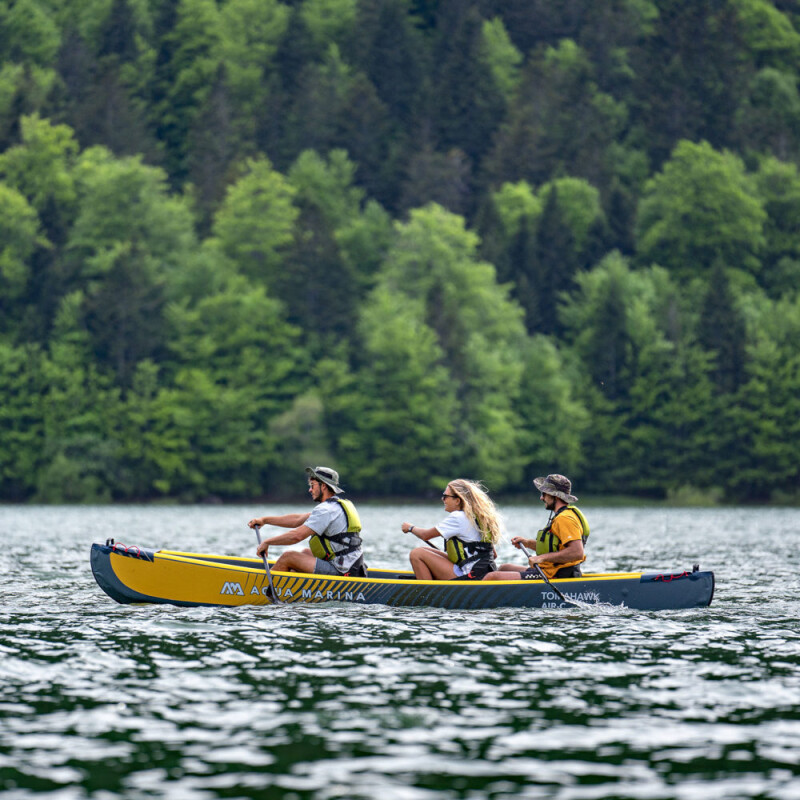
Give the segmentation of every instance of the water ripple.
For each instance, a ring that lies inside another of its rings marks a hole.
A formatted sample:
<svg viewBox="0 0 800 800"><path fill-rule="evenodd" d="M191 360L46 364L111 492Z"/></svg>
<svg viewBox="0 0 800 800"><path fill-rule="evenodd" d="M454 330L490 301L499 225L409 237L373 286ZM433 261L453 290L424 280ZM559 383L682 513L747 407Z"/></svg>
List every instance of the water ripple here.
<svg viewBox="0 0 800 800"><path fill-rule="evenodd" d="M800 511L777 510L768 524L764 514L743 510L593 510L592 569L681 568L697 561L717 571L717 595L711 609L653 613L610 607L547 610L453 611L329 605L223 609L117 605L96 588L88 568L88 545L124 530L130 544L244 554L252 549L243 521L264 510L244 508L8 508L0 509L1 567L4 578L0 624L0 786L4 799L239 798L424 800L533 798L626 800L634 798L800 800L795 764L800 746L800 629L798 623ZM398 564L408 544L395 531L410 512L424 524L438 519L430 508L367 506L363 515L376 564ZM767 555L751 552L754 531L783 530L769 579L752 571ZM507 516L519 531L541 516L539 509L513 508ZM56 548L42 551L40 533L51 518L60 519ZM506 542L500 559L516 557Z"/></svg>

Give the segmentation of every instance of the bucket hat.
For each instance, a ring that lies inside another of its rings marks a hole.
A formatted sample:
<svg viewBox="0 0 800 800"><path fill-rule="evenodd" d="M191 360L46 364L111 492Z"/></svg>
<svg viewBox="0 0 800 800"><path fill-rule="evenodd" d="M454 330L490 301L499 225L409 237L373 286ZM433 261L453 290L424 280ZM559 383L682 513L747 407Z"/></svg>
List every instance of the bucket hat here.
<svg viewBox="0 0 800 800"><path fill-rule="evenodd" d="M541 493L551 495L564 500L567 504L576 502L578 498L571 494L571 481L563 475L557 474L551 474L546 477L538 477L533 480L533 484Z"/></svg>
<svg viewBox="0 0 800 800"><path fill-rule="evenodd" d="M315 467L307 467L305 470L306 474L325 484L336 494L340 494L345 491L339 485L339 475L337 471L327 467L321 466Z"/></svg>

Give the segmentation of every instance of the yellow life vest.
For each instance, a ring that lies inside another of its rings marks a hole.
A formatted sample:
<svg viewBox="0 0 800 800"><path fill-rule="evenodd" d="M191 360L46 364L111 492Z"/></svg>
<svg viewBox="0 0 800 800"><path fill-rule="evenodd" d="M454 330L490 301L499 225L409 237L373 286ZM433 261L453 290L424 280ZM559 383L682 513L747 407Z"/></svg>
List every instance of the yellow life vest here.
<svg viewBox="0 0 800 800"><path fill-rule="evenodd" d="M445 548L448 559L453 563L460 566L472 560L477 556L493 553L492 543L483 542L465 541L456 537L450 537L446 543Z"/></svg>
<svg viewBox="0 0 800 800"><path fill-rule="evenodd" d="M575 513L579 520L582 527L582 540L585 546L590 533L589 525L583 513L575 505L568 505L561 508L553 517L545 528L538 532L536 543L536 554L539 555L550 553L558 552L560 541L552 531L552 526L557 516L565 510L569 509Z"/></svg>
<svg viewBox="0 0 800 800"><path fill-rule="evenodd" d="M482 541L478 542L464 540L454 536L446 540L445 545L445 551L447 556L450 561L458 566L460 566L472 560L477 556L493 553L493 547L490 534L481 530Z"/></svg>
<svg viewBox="0 0 800 800"><path fill-rule="evenodd" d="M347 529L339 534L327 535L315 534L310 538L309 546L313 555L320 559L329 561L338 556L348 555L361 547L362 541L359 535L362 529L360 518L352 501L338 497L334 497L325 502L337 502L344 512L347 520ZM333 544L340 546L334 550Z"/></svg>

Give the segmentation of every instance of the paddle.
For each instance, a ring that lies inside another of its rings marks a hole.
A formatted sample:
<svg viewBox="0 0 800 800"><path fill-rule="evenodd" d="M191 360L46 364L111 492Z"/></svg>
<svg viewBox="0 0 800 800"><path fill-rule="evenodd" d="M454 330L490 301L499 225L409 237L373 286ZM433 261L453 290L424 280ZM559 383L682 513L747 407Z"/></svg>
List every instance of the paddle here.
<svg viewBox="0 0 800 800"><path fill-rule="evenodd" d="M532 568L537 571L542 578L564 602L568 603L573 606L578 607L575 603L567 598L554 584L553 585L541 569L538 564L534 564ZM519 546L528 559L531 555L531 554L524 545L520 543Z"/></svg>
<svg viewBox="0 0 800 800"><path fill-rule="evenodd" d="M432 543L428 540L421 539L421 537L416 537L419 538L430 547L439 552L442 552L440 548L436 545ZM414 536L413 531L409 530L404 532L405 533L412 533ZM414 527L416 526L411 526Z"/></svg>
<svg viewBox="0 0 800 800"><path fill-rule="evenodd" d="M266 554L262 554L265 570L267 575L270 594L271 599L276 603L283 604L284 602L277 594L275 590L269 565ZM261 539L259 531L260 526L256 525L254 528L255 533L259 546L261 543Z"/></svg>

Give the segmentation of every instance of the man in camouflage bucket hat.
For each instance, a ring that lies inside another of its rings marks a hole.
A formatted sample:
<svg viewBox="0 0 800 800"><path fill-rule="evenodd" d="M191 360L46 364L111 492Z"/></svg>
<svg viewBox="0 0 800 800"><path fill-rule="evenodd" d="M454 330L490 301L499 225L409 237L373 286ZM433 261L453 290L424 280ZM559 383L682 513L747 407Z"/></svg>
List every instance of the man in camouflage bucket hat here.
<svg viewBox="0 0 800 800"><path fill-rule="evenodd" d="M583 514L574 504L579 499L572 494L571 480L560 474L551 474L545 477L537 477L532 482L540 493L540 497L550 514L547 524L537 535L536 539L525 539L518 536L512 537L511 543L519 549L521 545L537 553L530 556L528 568L513 564L503 564L498 571L485 575L484 580L536 579L540 577L534 565L538 566L548 578L573 578L581 576L580 564L585 560L584 546L589 535L589 526Z"/></svg>
<svg viewBox="0 0 800 800"><path fill-rule="evenodd" d="M578 498L571 494L571 481L563 475L555 474L551 474L544 478L540 477L534 479L533 483L536 488L542 495L546 494L563 500L567 504L571 504L577 502ZM548 509L551 507L545 504Z"/></svg>

